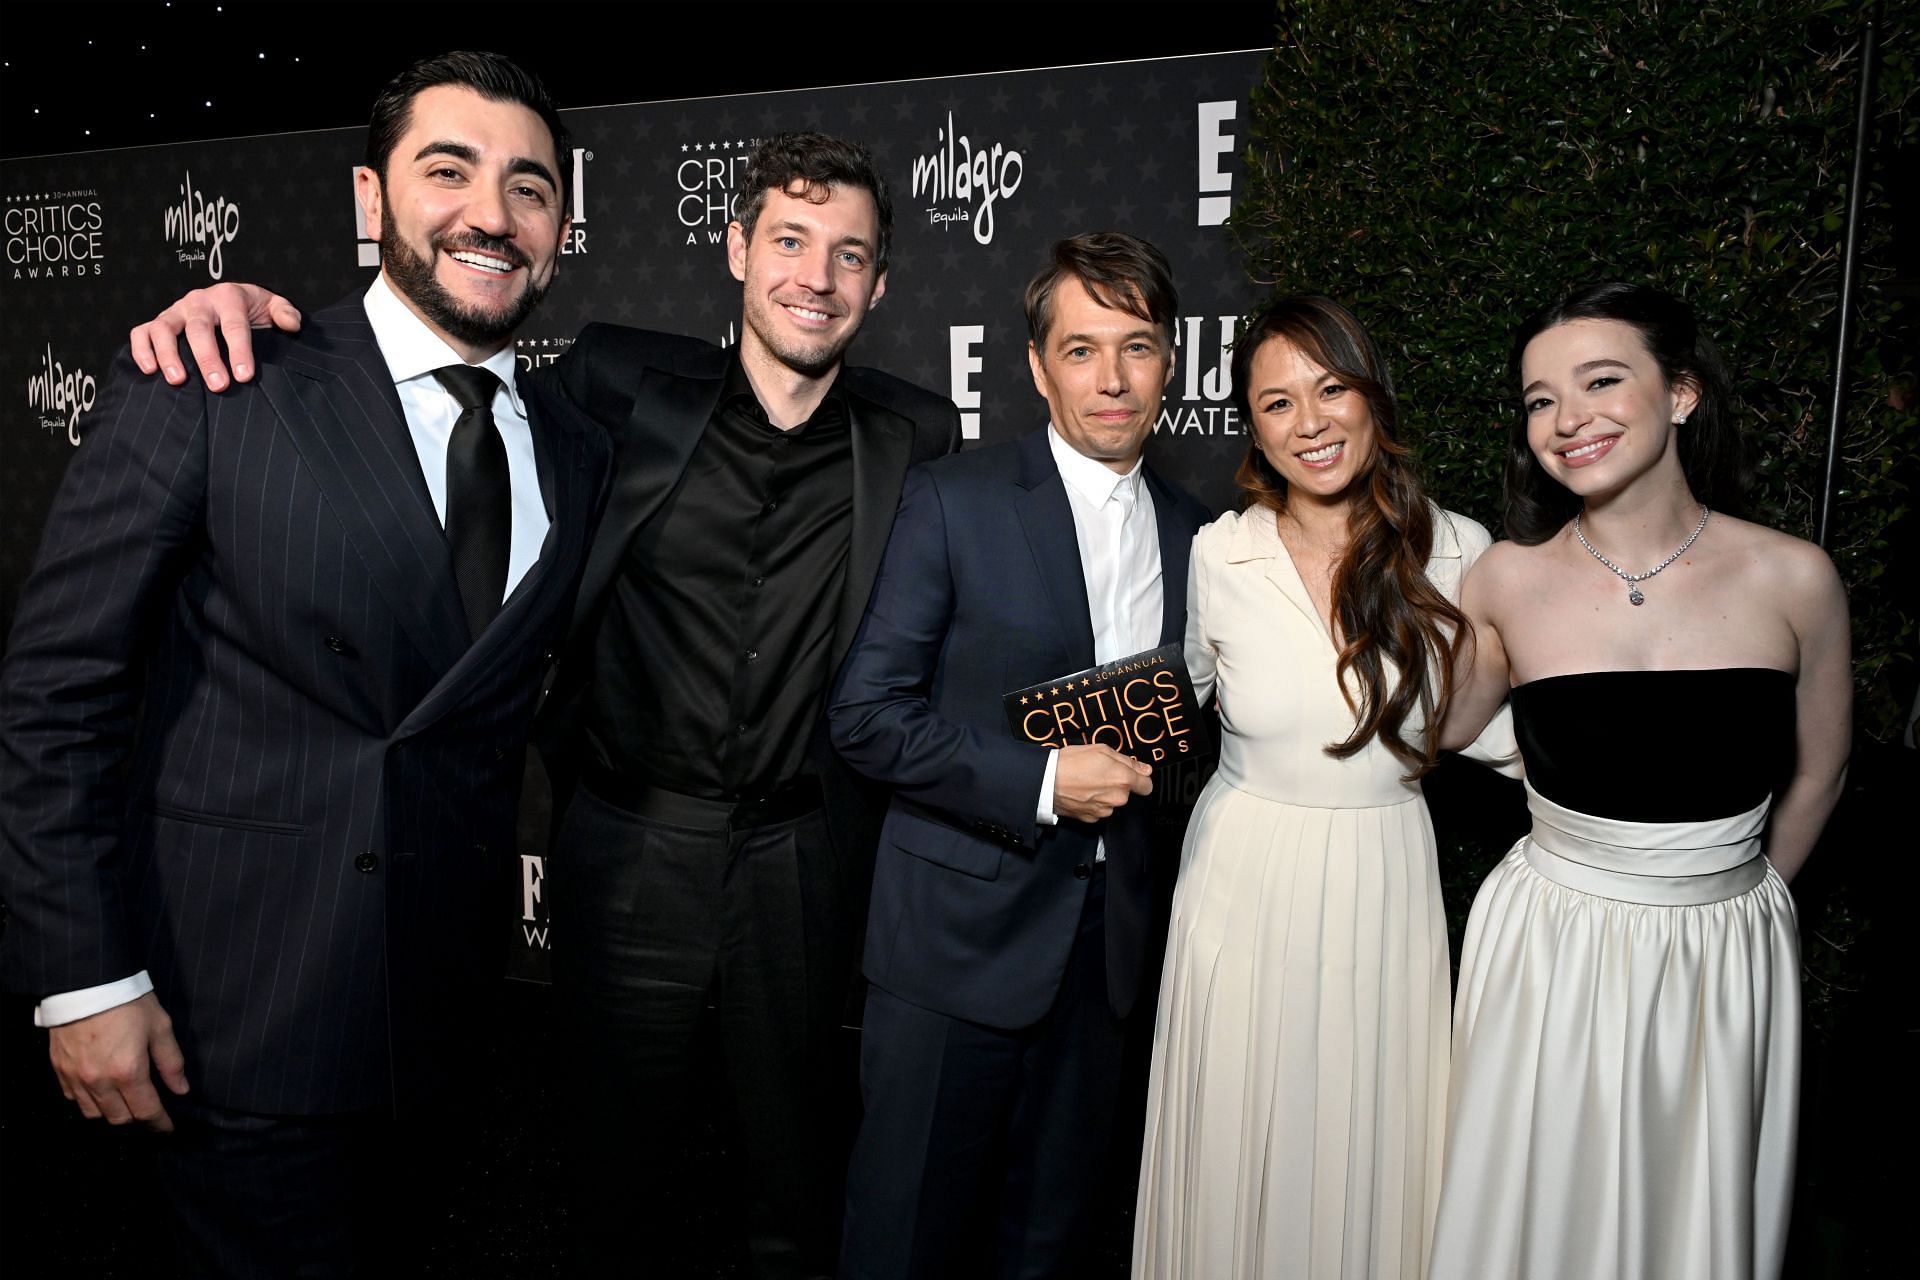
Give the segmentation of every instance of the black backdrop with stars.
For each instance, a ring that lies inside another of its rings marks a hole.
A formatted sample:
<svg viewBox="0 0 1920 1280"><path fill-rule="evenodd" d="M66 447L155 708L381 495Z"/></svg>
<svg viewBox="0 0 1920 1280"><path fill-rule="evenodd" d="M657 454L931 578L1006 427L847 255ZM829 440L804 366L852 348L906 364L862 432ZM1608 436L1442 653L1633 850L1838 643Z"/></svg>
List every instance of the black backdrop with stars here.
<svg viewBox="0 0 1920 1280"><path fill-rule="evenodd" d="M895 195L895 235L888 294L866 323L852 356L954 397L971 447L1015 438L1045 421L1027 366L1021 292L1052 240L1071 232L1113 226L1145 236L1169 253L1182 294L1178 363L1149 453L1156 466L1218 509L1232 500L1231 473L1245 445L1228 387L1226 346L1255 293L1221 225L1239 178L1238 153L1263 54L1246 51L576 109L566 113L576 149L575 221L557 286L517 340L523 366L556 360L586 321L607 320L735 341L741 293L725 267L724 234L747 149L768 131L804 126L859 138L872 148ZM0 269L0 407L8 502L0 543L0 604L9 622L55 485L93 424L108 366L130 323L186 290L218 279L265 282L310 308L365 289L377 260L352 195L365 130L357 127L0 160L0 201L7 257ZM514 915L516 973L541 978L549 939L539 891L543 796L534 776L523 826L523 897Z"/></svg>

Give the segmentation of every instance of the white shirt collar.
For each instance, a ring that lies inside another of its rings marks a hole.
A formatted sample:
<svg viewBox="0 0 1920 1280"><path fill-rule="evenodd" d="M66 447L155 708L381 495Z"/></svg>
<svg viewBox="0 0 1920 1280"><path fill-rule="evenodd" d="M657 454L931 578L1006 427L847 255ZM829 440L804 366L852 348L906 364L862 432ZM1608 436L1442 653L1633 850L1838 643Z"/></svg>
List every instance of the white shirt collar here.
<svg viewBox="0 0 1920 1280"><path fill-rule="evenodd" d="M1130 497L1137 499L1142 478L1143 457L1137 458L1132 468L1124 474L1117 473L1104 463L1081 454L1068 444L1050 422L1046 431L1049 445L1064 483L1093 507L1098 508L1125 489Z"/></svg>
<svg viewBox="0 0 1920 1280"><path fill-rule="evenodd" d="M396 385L430 373L439 368L465 361L397 296L382 273L377 273L365 296L365 309L379 347ZM512 342L476 366L486 368L498 377L506 389L516 412L523 418L527 414L516 385L517 361Z"/></svg>

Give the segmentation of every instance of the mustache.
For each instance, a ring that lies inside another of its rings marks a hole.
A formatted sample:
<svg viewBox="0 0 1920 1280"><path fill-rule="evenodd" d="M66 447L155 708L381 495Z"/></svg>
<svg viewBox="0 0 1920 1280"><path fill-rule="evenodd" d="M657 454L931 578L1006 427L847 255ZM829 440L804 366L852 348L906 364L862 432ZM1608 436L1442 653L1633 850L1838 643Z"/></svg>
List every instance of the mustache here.
<svg viewBox="0 0 1920 1280"><path fill-rule="evenodd" d="M474 231L448 233L434 237L431 244L436 251L449 252L460 250L486 253L508 261L517 267L524 268L531 266L530 258L511 241Z"/></svg>

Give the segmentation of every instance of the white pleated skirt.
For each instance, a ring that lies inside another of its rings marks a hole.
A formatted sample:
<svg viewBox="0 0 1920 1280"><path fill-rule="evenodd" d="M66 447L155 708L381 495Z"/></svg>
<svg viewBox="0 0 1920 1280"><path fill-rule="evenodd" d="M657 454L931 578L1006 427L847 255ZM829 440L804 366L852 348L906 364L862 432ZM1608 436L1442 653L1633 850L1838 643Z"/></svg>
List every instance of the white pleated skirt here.
<svg viewBox="0 0 1920 1280"><path fill-rule="evenodd" d="M1466 935L1456 1007L1448 1143L1431 1267L1432 1280L1742 1280L1779 1275L1787 1233L1793 1175L1800 1047L1799 958L1793 901L1759 850L1767 807L1713 823L1620 823L1569 811L1529 791L1536 826L1490 875L1476 898Z"/></svg>
<svg viewBox="0 0 1920 1280"><path fill-rule="evenodd" d="M1423 800L1356 808L1314 808L1253 796L1217 778L1203 795L1189 827L1159 1002L1133 1254L1134 1276L1170 1280L1418 1278L1428 1247L1437 1193L1447 1081L1448 951L1432 831Z"/></svg>

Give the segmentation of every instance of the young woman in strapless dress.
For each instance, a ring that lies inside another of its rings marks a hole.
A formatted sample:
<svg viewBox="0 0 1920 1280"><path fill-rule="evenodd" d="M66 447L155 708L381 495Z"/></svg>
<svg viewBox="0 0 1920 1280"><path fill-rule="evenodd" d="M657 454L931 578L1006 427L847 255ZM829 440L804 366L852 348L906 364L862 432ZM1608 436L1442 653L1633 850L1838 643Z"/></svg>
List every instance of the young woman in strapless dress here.
<svg viewBox="0 0 1920 1280"><path fill-rule="evenodd" d="M1468 926L1456 996L1447 1146L1430 1272L1433 1279L1745 1280L1779 1275L1787 1233L1794 1162L1800 1031L1799 952L1789 881L1807 856L1841 791L1850 732L1851 679L1845 595L1832 565L1818 547L1728 514L1738 499L1738 443L1725 364L1681 301L1645 286L1603 284L1580 291L1523 326L1514 348L1522 411L1509 443L1507 534L1468 575L1461 602L1473 624L1475 649L1443 728L1443 745L1466 743L1509 694L1526 767L1533 827L1479 890Z"/></svg>

